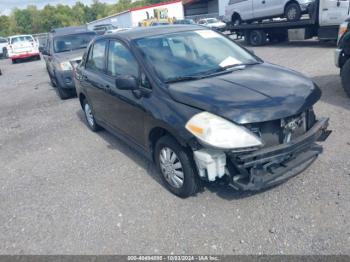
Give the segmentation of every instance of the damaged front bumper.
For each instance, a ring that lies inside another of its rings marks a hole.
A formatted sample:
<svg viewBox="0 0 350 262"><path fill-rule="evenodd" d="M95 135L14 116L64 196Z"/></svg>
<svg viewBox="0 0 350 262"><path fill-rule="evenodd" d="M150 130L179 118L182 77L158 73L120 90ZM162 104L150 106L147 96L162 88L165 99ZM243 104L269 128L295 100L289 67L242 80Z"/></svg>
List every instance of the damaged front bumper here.
<svg viewBox="0 0 350 262"><path fill-rule="evenodd" d="M320 153L322 153L322 147L315 142L320 141L325 141L331 132L327 130L329 118L322 118L315 123L306 133L285 144L270 147L247 153L228 152L224 153L226 157L226 163L223 163L222 155L218 153L214 154L209 151L204 151L206 158L195 152L194 156L201 178L206 173L209 181L213 181L215 177L213 173L217 172L216 178L220 178L227 174L229 185L238 190L246 190L255 191L274 186L283 182L300 173L310 166ZM207 163L211 163L211 167L205 170ZM223 174L223 165L226 165L225 174ZM207 171L204 174L203 170Z"/></svg>

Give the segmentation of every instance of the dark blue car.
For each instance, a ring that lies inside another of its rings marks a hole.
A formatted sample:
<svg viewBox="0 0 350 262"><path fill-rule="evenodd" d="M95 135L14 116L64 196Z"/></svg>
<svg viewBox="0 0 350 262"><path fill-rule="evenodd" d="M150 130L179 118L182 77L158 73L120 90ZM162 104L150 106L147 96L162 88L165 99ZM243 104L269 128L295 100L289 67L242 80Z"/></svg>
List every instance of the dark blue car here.
<svg viewBox="0 0 350 262"><path fill-rule="evenodd" d="M155 161L165 185L172 192L181 197L187 197L197 192L201 186L201 181L225 181L236 190L258 190L276 185L296 175L306 169L322 151L322 147L315 142L325 140L330 133L327 129L329 119L316 117L312 106L321 98L321 91L311 80L299 73L263 61L228 38L215 31L194 25L165 26L134 29L97 38L90 44L80 64L76 69L75 79L78 96L89 127L94 131L105 128L141 151Z"/></svg>

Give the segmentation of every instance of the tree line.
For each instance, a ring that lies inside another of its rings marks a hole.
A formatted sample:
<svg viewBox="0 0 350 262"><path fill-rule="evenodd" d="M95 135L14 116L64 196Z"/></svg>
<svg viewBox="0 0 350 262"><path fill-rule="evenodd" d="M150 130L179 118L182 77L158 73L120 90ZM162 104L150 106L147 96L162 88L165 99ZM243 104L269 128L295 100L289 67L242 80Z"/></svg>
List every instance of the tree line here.
<svg viewBox="0 0 350 262"><path fill-rule="evenodd" d="M54 5L47 4L43 9L38 9L35 5L30 5L23 9L14 8L9 15L0 15L0 36L4 37L15 34L31 34L47 32L53 28L70 26L81 25L116 13L121 12L133 7L137 7L161 2L168 1L166 0L140 0L133 2L130 0L120 0L115 4L109 4L103 3L98 0L94 0L91 5L86 5L78 1L72 6L62 4Z"/></svg>

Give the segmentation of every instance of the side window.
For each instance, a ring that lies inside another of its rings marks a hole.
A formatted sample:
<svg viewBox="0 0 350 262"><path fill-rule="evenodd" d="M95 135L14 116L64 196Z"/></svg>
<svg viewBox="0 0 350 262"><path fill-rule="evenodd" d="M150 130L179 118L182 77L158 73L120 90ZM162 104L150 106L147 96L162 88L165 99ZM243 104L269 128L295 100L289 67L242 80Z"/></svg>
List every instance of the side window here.
<svg viewBox="0 0 350 262"><path fill-rule="evenodd" d="M101 40L94 43L93 48L92 46L89 52L88 60L86 64L86 68L99 71L104 71L105 67L105 54L106 42L105 40Z"/></svg>
<svg viewBox="0 0 350 262"><path fill-rule="evenodd" d="M131 75L138 78L139 74L139 67L137 62L132 54L129 49L125 47L122 43L121 43L117 41L113 40L109 42L108 63L108 65L107 70L109 75L113 76L124 75Z"/></svg>

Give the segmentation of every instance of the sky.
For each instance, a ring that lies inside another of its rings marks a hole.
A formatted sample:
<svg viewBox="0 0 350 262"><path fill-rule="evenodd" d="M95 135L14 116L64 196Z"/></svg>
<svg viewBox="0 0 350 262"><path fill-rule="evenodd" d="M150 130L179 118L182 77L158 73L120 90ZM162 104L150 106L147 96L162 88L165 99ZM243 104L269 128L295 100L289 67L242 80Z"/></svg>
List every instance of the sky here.
<svg viewBox="0 0 350 262"><path fill-rule="evenodd" d="M76 0L0 0L0 14L4 14L6 15L10 14L11 10L14 8L24 8L29 5L35 5L39 8L43 8L46 4L56 5L54 4L64 4L73 5L78 1ZM100 2L111 3L115 3L118 1L116 0L100 0ZM79 1L85 4L91 4L93 0L81 0Z"/></svg>

